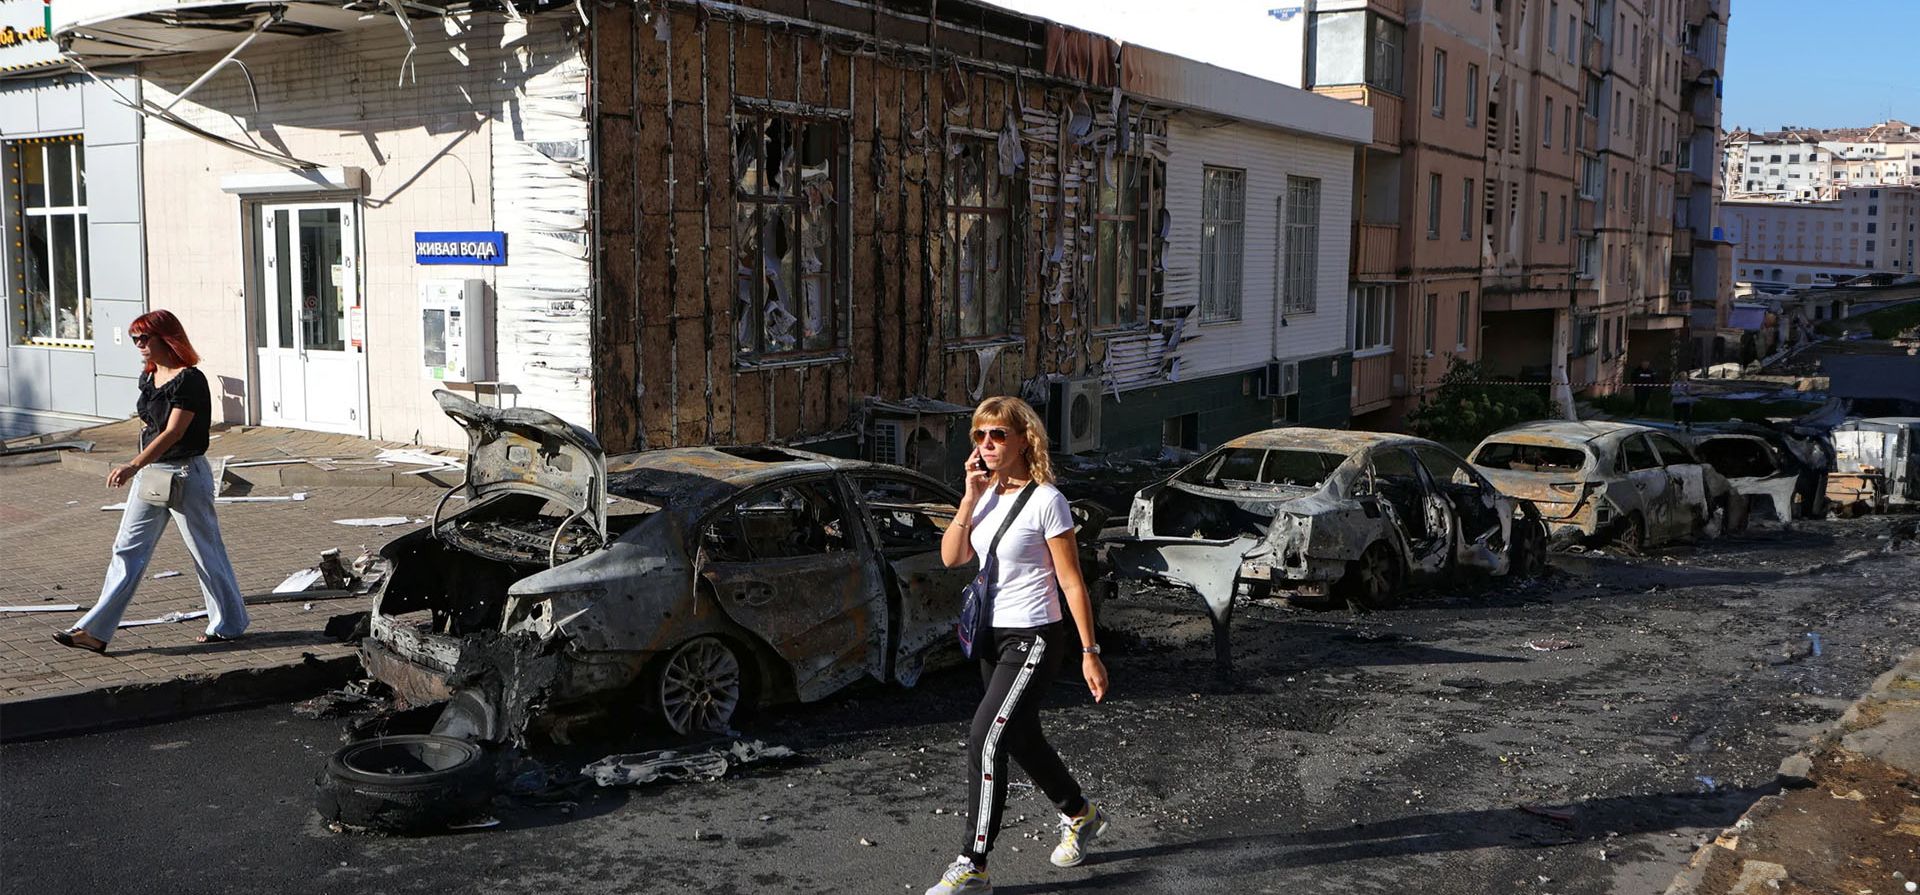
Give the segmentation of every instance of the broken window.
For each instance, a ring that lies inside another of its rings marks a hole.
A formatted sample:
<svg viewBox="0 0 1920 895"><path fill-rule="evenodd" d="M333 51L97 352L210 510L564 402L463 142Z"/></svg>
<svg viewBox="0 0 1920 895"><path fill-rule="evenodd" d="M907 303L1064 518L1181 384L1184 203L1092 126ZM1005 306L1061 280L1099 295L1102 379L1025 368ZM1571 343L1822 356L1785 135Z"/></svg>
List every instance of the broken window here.
<svg viewBox="0 0 1920 895"><path fill-rule="evenodd" d="M1584 451L1575 448L1523 443L1490 442L1479 447L1473 459L1474 464L1492 469L1526 472L1577 472L1586 464L1587 456Z"/></svg>
<svg viewBox="0 0 1920 895"><path fill-rule="evenodd" d="M1185 483L1217 488L1244 488L1255 485L1281 485L1299 487L1319 487L1347 458L1343 454L1321 451L1289 449L1270 450L1246 447L1222 448L1210 462L1200 463L1179 479Z"/></svg>
<svg viewBox="0 0 1920 895"><path fill-rule="evenodd" d="M1757 440L1745 438L1716 438L1699 443L1698 450L1703 460L1725 477L1765 477L1775 475L1779 469L1768 446Z"/></svg>
<svg viewBox="0 0 1920 895"><path fill-rule="evenodd" d="M1017 287L1012 268L1015 255L1012 243L1011 202L1012 179L1002 174L996 144L992 138L956 137L950 144L944 195L947 212L945 289L948 333L963 340L1005 337L1011 333L1018 304L1012 297Z"/></svg>
<svg viewBox="0 0 1920 895"><path fill-rule="evenodd" d="M1622 442L1620 459L1622 470L1630 472L1659 468L1661 464L1658 456L1647 443L1643 435L1632 435Z"/></svg>
<svg viewBox="0 0 1920 895"><path fill-rule="evenodd" d="M78 136L12 141L4 147L13 187L7 199L14 217L16 274L11 285L22 340L28 343L90 343L92 339L91 303L88 291L88 217L84 148Z"/></svg>
<svg viewBox="0 0 1920 895"><path fill-rule="evenodd" d="M1242 267L1245 220L1245 171L1208 166L1203 169L1202 215L1200 241L1200 313L1202 321L1238 320L1241 313Z"/></svg>
<svg viewBox="0 0 1920 895"><path fill-rule="evenodd" d="M1693 464L1697 462L1690 451L1678 442L1667 436L1656 433L1649 433L1648 437L1652 442L1666 465Z"/></svg>
<svg viewBox="0 0 1920 895"><path fill-rule="evenodd" d="M922 485L892 477L854 477L855 490L861 494L883 550L894 551L919 552L938 549L945 532L955 518L956 510L949 497Z"/></svg>
<svg viewBox="0 0 1920 895"><path fill-rule="evenodd" d="M1095 192L1095 325L1108 328L1137 326L1147 322L1148 272L1151 264L1143 222L1157 204L1153 168L1138 156L1112 155L1095 163L1099 174Z"/></svg>
<svg viewBox="0 0 1920 895"><path fill-rule="evenodd" d="M849 549L843 512L829 482L824 480L783 486L764 490L738 501L731 510L708 524L701 540L710 560L722 562L738 562L839 553Z"/></svg>
<svg viewBox="0 0 1920 895"><path fill-rule="evenodd" d="M733 222L737 286L734 313L736 352L743 361L781 355L830 351L840 346L844 312L838 256L843 215L838 201L845 178L840 126L830 121L743 111L736 113L734 130L735 218Z"/></svg>

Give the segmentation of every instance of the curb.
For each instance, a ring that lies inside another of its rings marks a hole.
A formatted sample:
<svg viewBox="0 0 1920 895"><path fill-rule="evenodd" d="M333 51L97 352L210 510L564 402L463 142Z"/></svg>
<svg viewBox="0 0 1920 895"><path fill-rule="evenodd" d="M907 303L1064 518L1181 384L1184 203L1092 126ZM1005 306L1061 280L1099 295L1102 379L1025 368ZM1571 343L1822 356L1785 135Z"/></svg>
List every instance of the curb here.
<svg viewBox="0 0 1920 895"><path fill-rule="evenodd" d="M322 660L309 653L298 663L176 678L168 681L115 686L0 702L0 744L76 735L173 720L201 714L267 704L340 686L359 674L360 663L356 654Z"/></svg>
<svg viewBox="0 0 1920 895"><path fill-rule="evenodd" d="M1903 699L1893 693L1893 689L1913 686L1913 681L1920 681L1920 651L1914 651L1897 662L1886 672L1876 677L1867 690L1833 724L1811 739L1808 747L1782 760L1778 781L1783 789L1793 789L1812 784L1798 773L1802 766L1811 768L1812 760L1829 749L1846 749L1845 740L1858 731L1871 730L1881 722L1864 723L1862 707ZM1689 859L1687 867L1680 871L1664 891L1664 895L1695 895L1706 880L1716 849L1729 849L1733 846L1723 844L1760 825L1774 821L1773 816L1785 805L1783 794L1762 796L1732 825L1720 832L1714 841L1701 846Z"/></svg>
<svg viewBox="0 0 1920 895"><path fill-rule="evenodd" d="M227 481L247 486L280 488L349 487L382 488L429 488L442 490L459 485L464 478L460 473L443 470L424 470L419 472L374 470L323 470L301 462L282 465L228 468L225 473ZM91 476L105 476L115 463L98 455L66 451L59 454L59 462L67 470Z"/></svg>

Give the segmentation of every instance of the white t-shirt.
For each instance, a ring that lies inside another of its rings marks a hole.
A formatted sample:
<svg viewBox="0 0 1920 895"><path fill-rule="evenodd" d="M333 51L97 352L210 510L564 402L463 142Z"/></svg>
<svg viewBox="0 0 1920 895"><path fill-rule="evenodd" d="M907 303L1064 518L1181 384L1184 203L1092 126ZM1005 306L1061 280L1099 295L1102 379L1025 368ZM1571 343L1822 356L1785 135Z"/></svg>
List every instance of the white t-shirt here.
<svg viewBox="0 0 1920 895"><path fill-rule="evenodd" d="M990 625L1001 628L1037 627L1062 620L1056 588L1056 571L1046 540L1072 530L1073 522L1069 502L1054 485L1040 484L1035 489L998 545L997 558L998 567ZM971 520L970 539L976 556L984 558L1007 513L1018 500L1020 489L1006 493L990 492L979 500Z"/></svg>

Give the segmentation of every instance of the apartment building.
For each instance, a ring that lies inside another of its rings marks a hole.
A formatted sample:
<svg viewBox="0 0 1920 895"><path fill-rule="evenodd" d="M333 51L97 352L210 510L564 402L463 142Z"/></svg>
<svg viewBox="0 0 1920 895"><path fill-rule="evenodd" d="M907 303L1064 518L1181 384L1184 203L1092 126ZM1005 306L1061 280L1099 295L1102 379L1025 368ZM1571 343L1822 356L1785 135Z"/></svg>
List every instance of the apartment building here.
<svg viewBox="0 0 1920 895"><path fill-rule="evenodd" d="M1659 355L1664 342L1679 366L1694 367L1722 361L1732 343L1723 338L1731 311L1733 251L1723 229L1721 206L1725 190L1720 158L1721 74L1726 48L1728 0L1686 0L1682 33L1681 90L1676 169L1670 315L1649 315L1632 318L1629 354L1636 359ZM1665 323L1684 319L1684 342L1676 325L1667 330L1655 329L1655 322Z"/></svg>
<svg viewBox="0 0 1920 895"><path fill-rule="evenodd" d="M1280 65L1298 59L1282 78L1374 109L1374 143L1363 152L1356 182L1353 295L1354 409L1364 425L1391 426L1435 386L1453 358L1485 361L1505 376L1551 383L1564 409L1576 392L1618 389L1631 352L1667 367L1683 354L1695 287L1673 287L1677 241L1689 284L1696 275L1692 235L1712 239L1715 172L1700 135L1718 135L1718 88L1727 0L1331 0L1267 26ZM1698 272L1709 289L1719 289L1709 271Z"/></svg>
<svg viewBox="0 0 1920 895"><path fill-rule="evenodd" d="M1838 189L1853 186L1920 186L1920 129L1896 118L1866 127L1821 129L1790 127L1762 133L1736 129L1725 136L1724 178L1730 196L1745 199L1800 200L1833 200Z"/></svg>
<svg viewBox="0 0 1920 895"><path fill-rule="evenodd" d="M1761 291L1778 292L1823 286L1870 273L1914 274L1917 270L1916 240L1920 240L1920 186L1840 187L1834 199L1824 201L1784 202L1755 199L1732 199L1724 205L1727 238L1735 245L1735 278Z"/></svg>

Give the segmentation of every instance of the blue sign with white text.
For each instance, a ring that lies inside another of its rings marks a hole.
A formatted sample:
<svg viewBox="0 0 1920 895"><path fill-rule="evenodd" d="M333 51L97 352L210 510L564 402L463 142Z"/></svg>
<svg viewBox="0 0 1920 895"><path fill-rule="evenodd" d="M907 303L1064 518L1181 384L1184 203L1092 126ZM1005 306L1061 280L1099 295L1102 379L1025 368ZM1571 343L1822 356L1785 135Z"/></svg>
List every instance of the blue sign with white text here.
<svg viewBox="0 0 1920 895"><path fill-rule="evenodd" d="M417 265L505 265L507 260L506 233L498 231L468 231L426 232L415 233L415 256Z"/></svg>

